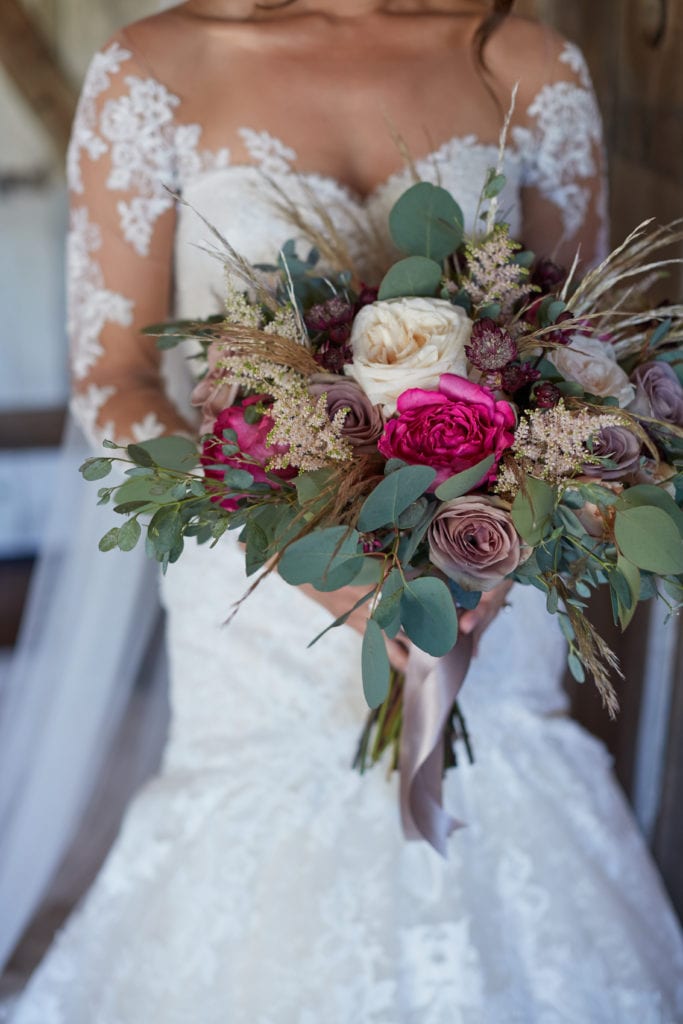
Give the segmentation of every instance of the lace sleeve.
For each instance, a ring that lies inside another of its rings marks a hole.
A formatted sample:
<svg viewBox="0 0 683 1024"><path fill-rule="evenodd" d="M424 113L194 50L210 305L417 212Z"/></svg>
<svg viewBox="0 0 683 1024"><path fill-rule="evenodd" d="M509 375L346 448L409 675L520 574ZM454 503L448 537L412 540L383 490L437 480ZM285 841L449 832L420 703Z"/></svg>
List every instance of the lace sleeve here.
<svg viewBox="0 0 683 1024"><path fill-rule="evenodd" d="M586 62L580 50L574 44L554 39L552 61L554 70L549 80L536 93L527 109L523 123L512 128L512 137L523 162L523 214L525 243L536 252L551 255L561 263L570 264L578 249L584 266L594 265L606 255L609 246L606 179L602 123Z"/></svg>
<svg viewBox="0 0 683 1024"><path fill-rule="evenodd" d="M139 75L131 53L116 40L94 57L85 81L74 124L67 165L71 204L67 259L68 325L73 383L72 411L92 443L100 443L105 436L119 441L138 440L190 429L164 394L160 376L160 358L153 339L140 334L141 328L168 316L171 300L175 203L166 187L174 188L174 106L179 102L156 81Z"/></svg>

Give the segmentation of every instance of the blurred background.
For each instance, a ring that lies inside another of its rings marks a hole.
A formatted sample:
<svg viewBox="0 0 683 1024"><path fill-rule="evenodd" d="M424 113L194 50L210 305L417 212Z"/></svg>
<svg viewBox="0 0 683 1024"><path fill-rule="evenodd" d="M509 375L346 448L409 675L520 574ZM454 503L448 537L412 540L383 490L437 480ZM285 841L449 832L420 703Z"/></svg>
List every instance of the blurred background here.
<svg viewBox="0 0 683 1024"><path fill-rule="evenodd" d="M64 328L63 249L67 215L63 162L79 86L90 56L120 25L158 9L158 0L0 0L0 305L3 329L0 339L0 698L47 512L67 401L66 341ZM519 0L519 12L546 20L579 44L588 58L604 118L610 169L613 242L649 216L664 222L683 215L683 0ZM621 658L627 680L619 686L623 710L616 724L609 722L592 689L570 684L576 718L607 742L615 758L616 771L657 860L679 915L683 913L683 645L677 620L667 623L661 609L642 609L625 639L615 634L608 609L595 608L595 616ZM17 952L0 991L17 987L45 948L57 926L94 873L114 833L129 791L154 767L144 735L162 726L150 723L150 716L162 716L163 698L139 693L129 709L104 781L110 814L105 822L91 812L44 905ZM683 272L663 285L662 298L683 299Z"/></svg>

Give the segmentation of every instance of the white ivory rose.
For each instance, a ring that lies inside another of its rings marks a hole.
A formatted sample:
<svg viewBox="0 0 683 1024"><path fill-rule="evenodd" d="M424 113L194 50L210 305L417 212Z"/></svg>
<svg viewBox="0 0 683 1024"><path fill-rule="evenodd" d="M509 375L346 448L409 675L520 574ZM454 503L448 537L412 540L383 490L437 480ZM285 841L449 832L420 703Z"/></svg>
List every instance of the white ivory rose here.
<svg viewBox="0 0 683 1024"><path fill-rule="evenodd" d="M567 345L554 350L547 356L566 380L576 382L582 386L587 393L602 397L613 397L618 399L619 406L623 408L630 404L635 395L635 389L624 370L618 365L612 346L595 338L576 334Z"/></svg>
<svg viewBox="0 0 683 1024"><path fill-rule="evenodd" d="M350 341L354 361L344 367L345 373L355 379L373 404L381 405L386 416L395 413L397 397L408 388L417 387L427 390L437 389L441 374L450 373L466 376L467 362L465 347L469 342L472 325L464 310L440 299L413 297L378 301L362 308L354 320Z"/></svg>

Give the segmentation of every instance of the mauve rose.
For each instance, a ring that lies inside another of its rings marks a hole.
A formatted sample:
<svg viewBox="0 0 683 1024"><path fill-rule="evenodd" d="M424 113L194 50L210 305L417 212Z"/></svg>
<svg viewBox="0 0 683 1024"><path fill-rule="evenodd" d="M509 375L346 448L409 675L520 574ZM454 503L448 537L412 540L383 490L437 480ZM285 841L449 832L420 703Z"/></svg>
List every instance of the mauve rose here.
<svg viewBox="0 0 683 1024"><path fill-rule="evenodd" d="M629 408L632 412L668 423L683 427L683 388L674 370L667 362L654 361L639 366L630 377L636 388L635 398Z"/></svg>
<svg viewBox="0 0 683 1024"><path fill-rule="evenodd" d="M204 442L201 460L205 466L218 463L249 472L257 483L267 483L274 488L279 487L266 475L265 466L274 455L284 453L287 449L280 445L272 446L267 444L267 436L273 425L273 419L265 413L256 424L248 423L244 417L244 409L260 402L269 402L269 395L256 395L245 399L241 404L222 410L215 421L212 432L214 436ZM229 429L236 432L239 452L233 455L226 455L221 448L227 443L222 432ZM224 498L219 504L231 511L235 510L242 495L237 495L231 498ZM223 482L223 472L218 469L205 468L205 476ZM292 467L285 470L273 471L275 475L285 480L295 475L297 470ZM253 462L245 460L244 455L248 455Z"/></svg>
<svg viewBox="0 0 683 1024"><path fill-rule="evenodd" d="M642 446L640 441L636 435L626 427L616 426L608 426L602 428L595 440L593 447L593 453L597 456L607 458L617 465L612 469L596 464L586 463L583 468L583 472L586 476L609 480L620 479L637 470L639 465Z"/></svg>
<svg viewBox="0 0 683 1024"><path fill-rule="evenodd" d="M230 381L227 371L217 367L218 361L226 356L228 348L224 342L213 342L209 347L207 354L208 370L204 378L197 384L192 392L191 401L193 405L201 407L202 420L200 426L200 435L211 433L217 416L225 409L232 405L237 395L238 387Z"/></svg>
<svg viewBox="0 0 683 1024"><path fill-rule="evenodd" d="M512 445L514 438L515 415L508 401L498 401L490 390L453 374L442 374L436 392L416 388L407 390L398 397L398 416L388 422L378 445L380 452L388 458L397 457L410 464L426 464L437 470L437 477L432 487L436 487L447 478L477 464L490 455L495 455L497 463L503 451ZM495 466L487 475L487 479L495 478Z"/></svg>
<svg viewBox="0 0 683 1024"><path fill-rule="evenodd" d="M617 363L613 347L610 343L580 334L575 334L567 345L549 352L547 357L556 367L567 381L578 382L588 394L604 397L615 397L621 407L629 406L634 396L634 388L627 375Z"/></svg>
<svg viewBox="0 0 683 1024"><path fill-rule="evenodd" d="M360 386L349 378L320 373L312 375L309 379L308 389L312 396L316 398L323 394L327 394L327 411L331 421L342 408L349 409L342 427L342 434L350 443L358 454L376 454L378 441L383 431L385 421L380 407L372 404Z"/></svg>
<svg viewBox="0 0 683 1024"><path fill-rule="evenodd" d="M428 537L431 561L449 577L468 590L487 591L492 589L517 568L521 561L530 554L530 549L523 548L509 512L499 499L487 496L469 495L445 502L429 526Z"/></svg>
<svg viewBox="0 0 683 1024"><path fill-rule="evenodd" d="M611 527L609 510L605 515L598 506L592 502L586 501L582 506L575 510L575 514L588 535L596 539L606 540L609 536L609 531ZM600 484L617 495L623 494L624 486L621 482L613 480L609 481L603 479ZM593 484L595 480L583 474L572 482L577 484L586 483Z"/></svg>

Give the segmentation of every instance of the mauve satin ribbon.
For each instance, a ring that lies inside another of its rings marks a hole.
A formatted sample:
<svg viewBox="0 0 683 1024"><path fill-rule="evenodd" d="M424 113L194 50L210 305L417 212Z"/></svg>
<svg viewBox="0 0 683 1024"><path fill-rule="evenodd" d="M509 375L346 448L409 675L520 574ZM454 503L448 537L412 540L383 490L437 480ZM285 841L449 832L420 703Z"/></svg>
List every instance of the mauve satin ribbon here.
<svg viewBox="0 0 683 1024"><path fill-rule="evenodd" d="M410 651L404 686L403 705L403 720L399 755L400 775L400 802L403 830L407 839L426 839L442 856L447 857L447 838L464 824L444 810L442 803L442 779L444 760L443 732L447 721L467 673L472 655L472 636L461 634L454 648L444 658L434 658L413 645Z"/></svg>

